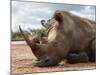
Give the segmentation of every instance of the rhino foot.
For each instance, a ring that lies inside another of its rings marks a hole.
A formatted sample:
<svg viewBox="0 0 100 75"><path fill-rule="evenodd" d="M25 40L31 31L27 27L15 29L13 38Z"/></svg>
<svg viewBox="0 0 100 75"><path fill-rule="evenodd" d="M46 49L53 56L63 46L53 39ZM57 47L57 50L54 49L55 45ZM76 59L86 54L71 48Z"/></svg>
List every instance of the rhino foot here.
<svg viewBox="0 0 100 75"><path fill-rule="evenodd" d="M67 62L71 64L80 63L85 63L89 62L89 58L85 52L80 52L79 54L75 53L73 53L69 54L67 58Z"/></svg>

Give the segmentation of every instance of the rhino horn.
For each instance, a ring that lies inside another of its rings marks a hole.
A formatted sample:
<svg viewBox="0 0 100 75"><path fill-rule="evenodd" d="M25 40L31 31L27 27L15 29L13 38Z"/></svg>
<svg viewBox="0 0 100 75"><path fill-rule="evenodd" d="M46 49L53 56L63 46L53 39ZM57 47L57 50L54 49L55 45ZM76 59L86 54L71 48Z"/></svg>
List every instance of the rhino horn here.
<svg viewBox="0 0 100 75"><path fill-rule="evenodd" d="M35 54L39 49L39 47L34 40L35 39L30 40L27 34L26 36L23 31L19 25L19 29L26 42L30 47L33 53Z"/></svg>

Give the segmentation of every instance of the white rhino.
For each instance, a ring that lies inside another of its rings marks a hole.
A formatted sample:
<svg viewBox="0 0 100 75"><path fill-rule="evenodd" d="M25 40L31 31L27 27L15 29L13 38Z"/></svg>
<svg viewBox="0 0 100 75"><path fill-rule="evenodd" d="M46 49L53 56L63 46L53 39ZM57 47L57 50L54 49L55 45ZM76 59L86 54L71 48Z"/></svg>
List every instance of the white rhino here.
<svg viewBox="0 0 100 75"><path fill-rule="evenodd" d="M48 43L43 43L41 44L35 41L35 39L30 40L29 37L24 34L20 26L19 27L20 30L24 37L26 42L30 47L33 53L37 58L39 60L36 60L35 65L38 66L52 66L57 65L60 61L65 60L66 60L70 63L85 62L92 61L90 62L95 62L96 56L95 58L96 51L95 47L96 43L96 25L95 21L90 20L85 18L80 17L69 12L65 11L56 10L52 17L51 18L48 22L45 22L45 20L42 20L41 22L44 27L48 29L47 35L47 39Z"/></svg>

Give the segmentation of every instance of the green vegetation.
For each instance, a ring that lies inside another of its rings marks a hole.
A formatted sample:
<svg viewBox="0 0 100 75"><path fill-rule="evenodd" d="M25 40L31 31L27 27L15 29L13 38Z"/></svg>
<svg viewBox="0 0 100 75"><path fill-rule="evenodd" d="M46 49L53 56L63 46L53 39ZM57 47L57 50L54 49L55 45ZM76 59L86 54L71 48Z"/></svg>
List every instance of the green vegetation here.
<svg viewBox="0 0 100 75"><path fill-rule="evenodd" d="M37 36L39 38L44 34L46 33L46 29L40 28L42 29L29 29L29 31L25 31L24 29L24 34L27 35ZM20 32L20 31L13 32L12 30L11 35L11 40L14 41L20 41L24 40L24 39L21 33Z"/></svg>

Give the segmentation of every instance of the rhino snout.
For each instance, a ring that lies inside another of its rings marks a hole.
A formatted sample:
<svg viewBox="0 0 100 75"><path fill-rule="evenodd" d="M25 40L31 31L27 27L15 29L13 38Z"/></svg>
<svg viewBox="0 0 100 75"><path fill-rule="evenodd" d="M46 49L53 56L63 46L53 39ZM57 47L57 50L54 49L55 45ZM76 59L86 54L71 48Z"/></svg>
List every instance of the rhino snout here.
<svg viewBox="0 0 100 75"><path fill-rule="evenodd" d="M50 66L54 66L58 64L59 63L47 56L46 58L34 61L33 62L34 65L36 66L43 67Z"/></svg>

